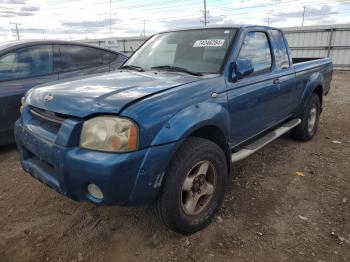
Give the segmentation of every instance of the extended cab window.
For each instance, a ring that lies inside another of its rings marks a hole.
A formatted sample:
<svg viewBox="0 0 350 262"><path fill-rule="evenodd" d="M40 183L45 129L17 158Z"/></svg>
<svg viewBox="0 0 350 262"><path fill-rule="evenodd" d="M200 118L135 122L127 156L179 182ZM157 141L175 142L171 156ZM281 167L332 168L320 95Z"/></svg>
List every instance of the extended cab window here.
<svg viewBox="0 0 350 262"><path fill-rule="evenodd" d="M61 65L62 71L73 71L88 68L101 66L103 63L101 50L95 48L75 45L60 45Z"/></svg>
<svg viewBox="0 0 350 262"><path fill-rule="evenodd" d="M272 63L271 52L269 42L267 36L264 32L249 32L245 37L242 47L239 54L238 59L248 59L252 61L253 66L254 70L254 74L270 70Z"/></svg>
<svg viewBox="0 0 350 262"><path fill-rule="evenodd" d="M5 55L0 58L0 81L19 79L47 75L53 73L53 54L51 45L44 45L38 46L28 47L16 50L9 53Z"/></svg>
<svg viewBox="0 0 350 262"><path fill-rule="evenodd" d="M272 38L276 46L275 50L274 48L274 53L276 61L276 66L279 68L288 68L289 66L289 62L288 51L284 37L281 31L277 30L271 30Z"/></svg>
<svg viewBox="0 0 350 262"><path fill-rule="evenodd" d="M164 33L157 34L144 44L128 61L124 66L131 65L141 67L146 70L152 70L153 67L170 66L183 68L194 72L203 73L219 73L232 39L236 32L236 29L230 28L212 29L190 30Z"/></svg>

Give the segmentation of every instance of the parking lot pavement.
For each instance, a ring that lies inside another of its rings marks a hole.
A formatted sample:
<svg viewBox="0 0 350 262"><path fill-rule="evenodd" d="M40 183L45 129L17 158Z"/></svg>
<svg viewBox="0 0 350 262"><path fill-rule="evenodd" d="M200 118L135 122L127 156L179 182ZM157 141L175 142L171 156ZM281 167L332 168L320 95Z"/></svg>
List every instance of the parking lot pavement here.
<svg viewBox="0 0 350 262"><path fill-rule="evenodd" d="M230 178L224 203L219 215L208 228L191 236L182 236L169 231L156 221L147 207L96 207L87 203L78 203L62 197L24 173L21 169L15 146L10 146L0 149L0 261L7 261L204 261L350 261L350 87L350 73L335 73L331 93L326 99L318 134L312 141L305 143L297 142L285 136L235 166L234 173ZM302 172L305 176L296 176L297 171Z"/></svg>

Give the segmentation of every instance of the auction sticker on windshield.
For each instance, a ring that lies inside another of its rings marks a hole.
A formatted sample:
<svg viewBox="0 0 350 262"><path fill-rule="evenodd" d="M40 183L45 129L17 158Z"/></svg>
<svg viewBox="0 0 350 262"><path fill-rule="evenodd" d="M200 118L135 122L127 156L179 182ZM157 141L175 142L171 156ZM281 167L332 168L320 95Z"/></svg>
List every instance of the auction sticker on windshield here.
<svg viewBox="0 0 350 262"><path fill-rule="evenodd" d="M225 41L224 39L209 39L207 40L198 40L194 43L193 47L222 47Z"/></svg>

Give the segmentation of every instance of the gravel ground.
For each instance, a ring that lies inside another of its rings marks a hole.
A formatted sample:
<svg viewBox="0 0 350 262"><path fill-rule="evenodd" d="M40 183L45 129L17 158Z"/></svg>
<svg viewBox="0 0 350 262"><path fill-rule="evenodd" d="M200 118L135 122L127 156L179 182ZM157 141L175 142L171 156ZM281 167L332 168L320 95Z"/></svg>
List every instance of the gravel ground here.
<svg viewBox="0 0 350 262"><path fill-rule="evenodd" d="M24 173L21 169L15 146L0 148L0 261L173 261L341 261L350 262L350 91L350 73L335 73L330 95L326 99L318 134L312 141L305 143L295 141L286 136L269 145L249 158L237 164L228 184L225 200L219 215L208 228L191 236L183 236L172 232L156 221L147 207L96 207L88 203L78 203L62 197ZM297 171L303 172L304 176L296 176Z"/></svg>

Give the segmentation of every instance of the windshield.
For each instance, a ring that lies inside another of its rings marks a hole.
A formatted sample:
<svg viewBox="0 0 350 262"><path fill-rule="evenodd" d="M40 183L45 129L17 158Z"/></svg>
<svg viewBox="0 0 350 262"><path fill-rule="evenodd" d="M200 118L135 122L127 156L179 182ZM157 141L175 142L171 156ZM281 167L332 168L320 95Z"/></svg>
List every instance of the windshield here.
<svg viewBox="0 0 350 262"><path fill-rule="evenodd" d="M124 66L135 66L140 67L144 70L159 69L161 70L162 66L167 66L165 69L183 68L189 71L200 73L219 73L220 69L230 45L231 41L237 30L232 28L228 29L206 29L182 31L163 33L155 35L149 40L126 62Z"/></svg>

